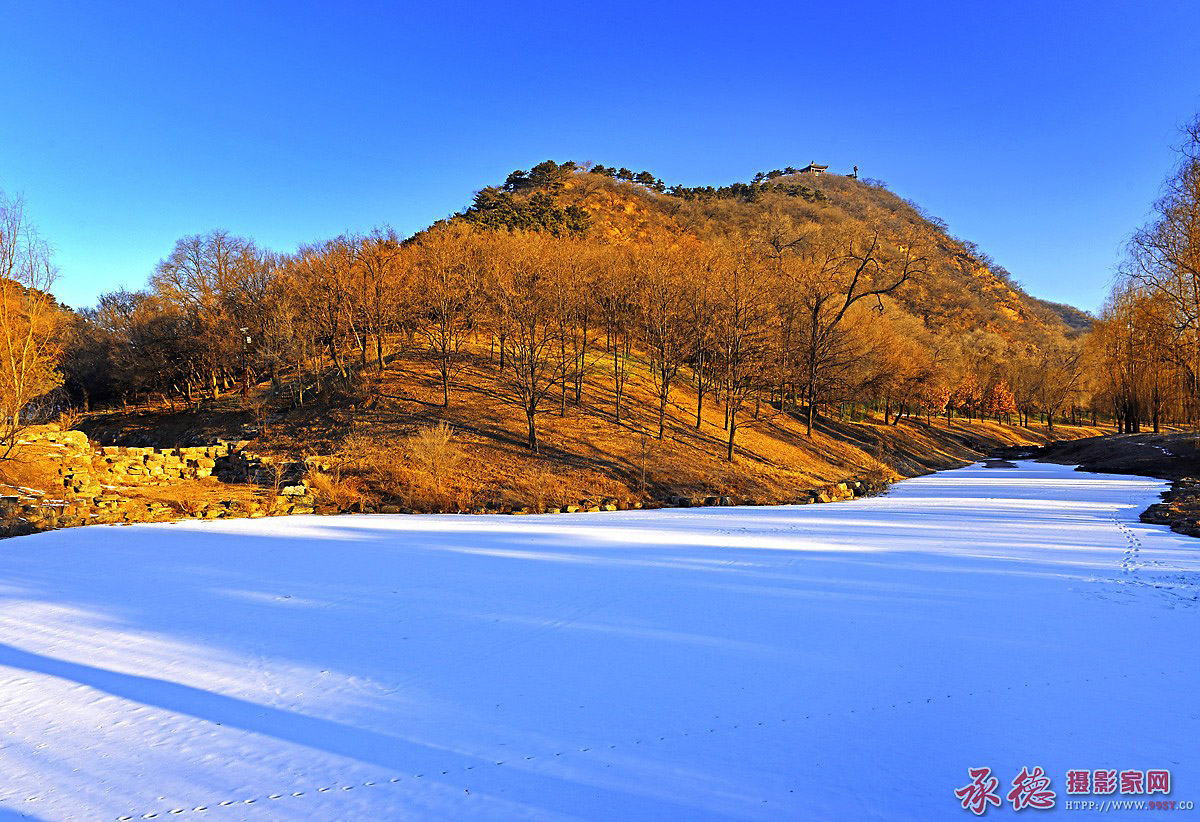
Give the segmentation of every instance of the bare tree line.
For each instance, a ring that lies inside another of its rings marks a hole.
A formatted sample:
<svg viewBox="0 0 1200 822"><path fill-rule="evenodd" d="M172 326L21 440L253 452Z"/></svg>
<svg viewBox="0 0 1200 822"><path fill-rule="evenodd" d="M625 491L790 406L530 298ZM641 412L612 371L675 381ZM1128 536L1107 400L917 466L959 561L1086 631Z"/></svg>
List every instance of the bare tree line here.
<svg viewBox="0 0 1200 822"><path fill-rule="evenodd" d="M586 402L589 388L604 388L615 424L631 421L628 380L639 373L654 386L653 406L636 410L662 439L674 397L684 387L695 393L695 426L700 427L705 403L722 412L728 458L734 459L738 430L779 413L802 416L809 437L822 419L850 407L882 408L886 424L953 413L1000 418L1075 415L1085 400L1078 347L1014 342L984 330L961 338L931 330L891 298L927 275L932 235L865 224L817 225L768 210L748 233L661 234L648 241L619 242L539 231L495 230L460 220L441 223L403 242L389 229L337 238L281 256L221 230L183 238L157 267L145 292L108 294L74 323L67 386L82 403L112 404L155 395L170 403L215 399L264 380L296 406L327 390L352 389L364 375L383 370L393 354L424 356L438 377L442 405L450 405L471 350L489 352L500 400L522 412L529 449L539 450L539 415Z"/></svg>
<svg viewBox="0 0 1200 822"><path fill-rule="evenodd" d="M1185 127L1175 166L1165 182L1162 195L1154 204L1150 221L1132 235L1123 268L1089 340L1090 369L1096 384L1097 402L1113 414L1121 431L1138 432L1145 424L1158 431L1164 423L1200 424L1200 117Z"/></svg>

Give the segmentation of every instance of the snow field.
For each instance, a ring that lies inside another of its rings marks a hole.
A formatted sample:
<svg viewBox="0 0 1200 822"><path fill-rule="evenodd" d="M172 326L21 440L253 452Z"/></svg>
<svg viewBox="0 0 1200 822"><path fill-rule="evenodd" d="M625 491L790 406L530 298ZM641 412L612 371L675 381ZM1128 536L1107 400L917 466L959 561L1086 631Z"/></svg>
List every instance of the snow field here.
<svg viewBox="0 0 1200 822"><path fill-rule="evenodd" d="M555 517L395 516L305 517L72 529L5 541L0 553L0 818L69 819L964 819L953 790L969 782L967 768L988 764L1006 782L1024 766L1044 766L1061 798L1068 768L1170 768L1177 798L1200 800L1196 642L1200 543L1136 521L1164 484L1144 478L1076 473L1063 466L1021 463L1014 469L968 468L905 481L884 497L818 506L616 512Z"/></svg>

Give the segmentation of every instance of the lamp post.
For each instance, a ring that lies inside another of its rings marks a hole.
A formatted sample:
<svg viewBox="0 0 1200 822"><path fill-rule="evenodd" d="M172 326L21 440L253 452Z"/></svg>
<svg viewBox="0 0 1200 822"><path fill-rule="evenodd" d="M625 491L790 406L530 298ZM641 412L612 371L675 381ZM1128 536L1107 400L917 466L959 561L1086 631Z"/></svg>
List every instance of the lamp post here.
<svg viewBox="0 0 1200 822"><path fill-rule="evenodd" d="M248 398L249 382L249 373L248 354L252 339L248 334L249 329L243 326L240 330L243 340L243 347L242 354L244 375L243 376L242 396L244 400Z"/></svg>

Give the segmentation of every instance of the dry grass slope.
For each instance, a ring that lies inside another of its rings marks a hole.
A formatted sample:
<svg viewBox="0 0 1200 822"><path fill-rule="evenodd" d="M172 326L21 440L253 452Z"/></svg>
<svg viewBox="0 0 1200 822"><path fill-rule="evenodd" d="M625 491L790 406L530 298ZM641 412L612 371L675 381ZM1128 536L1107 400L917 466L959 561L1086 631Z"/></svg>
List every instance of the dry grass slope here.
<svg viewBox="0 0 1200 822"><path fill-rule="evenodd" d="M329 456L329 470L308 476L319 498L340 507L393 505L419 511L527 508L535 511L609 497L624 504L667 499L673 496L725 496L786 503L812 488L851 477L908 476L961 465L998 446L1091 436L1108 431L1090 427L1023 428L986 421L904 419L897 425L883 425L877 416L854 421L827 418L808 439L801 418L763 404L746 415L739 429L735 461L726 461L722 409L706 395L699 429L696 425L696 393L685 380L673 391L663 440L656 439L655 389L644 366L631 369L620 425L614 422L614 396L604 360L595 363L586 378L579 406L570 389L539 416L540 455L525 448L523 412L507 403L486 344L478 340L466 347L466 361L453 386L449 407L441 408L441 384L433 363L418 351L394 357L381 374L369 374L357 396L312 404L277 416L253 445L256 451L294 458ZM210 412L135 412L94 416L83 425L96 437L114 442L119 431L180 431L196 439L239 438L231 426L249 423L251 414L215 409Z"/></svg>

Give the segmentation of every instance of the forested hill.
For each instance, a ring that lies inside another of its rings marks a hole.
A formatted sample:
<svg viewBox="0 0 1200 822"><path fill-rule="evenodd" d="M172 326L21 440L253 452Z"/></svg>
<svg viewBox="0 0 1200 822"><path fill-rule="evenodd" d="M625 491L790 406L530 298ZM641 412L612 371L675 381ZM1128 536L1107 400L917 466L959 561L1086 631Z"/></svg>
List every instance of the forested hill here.
<svg viewBox="0 0 1200 822"><path fill-rule="evenodd" d="M502 184L483 188L458 218L491 228L549 231L557 235L577 235L618 243L650 242L675 235L734 237L746 244L780 251L810 232L836 228L919 238L929 259L924 272L893 294L896 303L935 333L993 333L1009 345L1026 343L1040 347L1050 340L1074 337L1090 328L1091 316L1073 307L1037 299L1026 293L1009 272L970 242L953 236L944 222L889 190L884 182L831 173L815 175L792 168L758 173L748 182L716 187L668 186L652 174L589 164L545 162L528 171L516 170Z"/></svg>
<svg viewBox="0 0 1200 822"><path fill-rule="evenodd" d="M70 316L60 365L69 402L116 416L89 419L87 431L110 442L256 439L255 450L335 466L332 482L351 481L342 495L420 510L464 510L501 502L498 489L523 484L523 507L594 497L664 498L678 492L733 492L751 498L790 498L811 484L869 470L908 473L956 463L993 444L1057 436L1060 425L1105 407L1092 391L1074 311L1033 300L985 254L876 181L782 170L723 187L669 187L650 174L546 162L480 191L463 212L405 239L387 228L335 237L293 250L272 250L222 230L182 237L155 268L145 290L104 295L98 306Z"/></svg>

